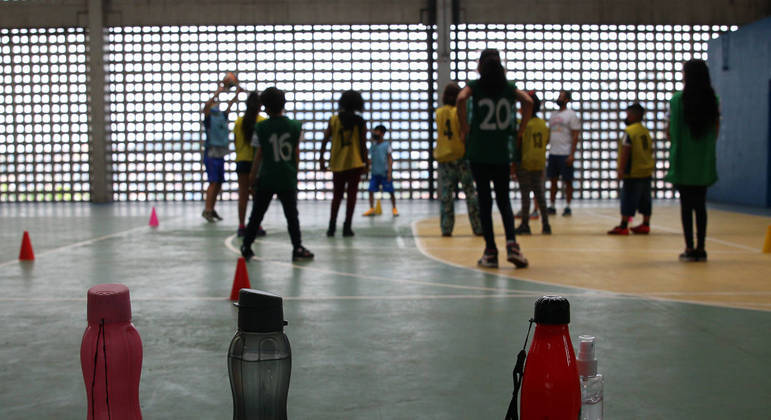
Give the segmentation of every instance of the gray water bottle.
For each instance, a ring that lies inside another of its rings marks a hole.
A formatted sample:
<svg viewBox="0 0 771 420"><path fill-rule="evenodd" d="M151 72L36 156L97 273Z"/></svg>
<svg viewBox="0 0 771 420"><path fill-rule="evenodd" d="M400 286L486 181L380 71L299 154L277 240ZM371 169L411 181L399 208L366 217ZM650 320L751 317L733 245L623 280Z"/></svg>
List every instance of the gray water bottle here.
<svg viewBox="0 0 771 420"><path fill-rule="evenodd" d="M289 341L283 331L286 324L283 318L283 304L280 296L252 289L241 289L239 293L238 308L238 330L232 340L228 352L228 366L234 407L233 412L233 420L287 420L287 400L291 369L291 351Z"/></svg>

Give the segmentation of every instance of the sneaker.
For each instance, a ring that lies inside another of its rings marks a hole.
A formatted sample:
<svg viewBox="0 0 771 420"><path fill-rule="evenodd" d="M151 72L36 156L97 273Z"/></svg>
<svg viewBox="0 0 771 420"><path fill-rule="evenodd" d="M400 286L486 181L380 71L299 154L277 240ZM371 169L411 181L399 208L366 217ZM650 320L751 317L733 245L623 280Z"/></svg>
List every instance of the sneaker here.
<svg viewBox="0 0 771 420"><path fill-rule="evenodd" d="M542 234L545 235L550 235L553 233L549 224L546 224L542 226Z"/></svg>
<svg viewBox="0 0 771 420"><path fill-rule="evenodd" d="M256 237L262 237L266 236L267 233L266 232L262 227L263 226L259 226L256 233Z"/></svg>
<svg viewBox="0 0 771 420"><path fill-rule="evenodd" d="M242 238L244 237L246 232L246 228L244 227L239 227L237 231L237 236L238 238Z"/></svg>
<svg viewBox="0 0 771 420"><path fill-rule="evenodd" d="M343 237L351 237L355 236L355 234L352 230L350 225L344 225L343 228Z"/></svg>
<svg viewBox="0 0 771 420"><path fill-rule="evenodd" d="M207 220L207 222L212 223L217 222L212 213L214 212L204 210L201 215L201 216Z"/></svg>
<svg viewBox="0 0 771 420"><path fill-rule="evenodd" d="M531 230L528 224L520 224L520 226L515 229L515 233L518 235L529 235L531 234Z"/></svg>
<svg viewBox="0 0 771 420"><path fill-rule="evenodd" d="M486 249L481 257L478 261L478 266L488 268L499 268L498 261L498 255L497 250L490 250Z"/></svg>
<svg viewBox="0 0 771 420"><path fill-rule="evenodd" d="M326 236L329 237L334 237L336 229L336 224L332 222L331 221L326 232Z"/></svg>
<svg viewBox="0 0 771 420"><path fill-rule="evenodd" d="M566 207L563 212L562 215L562 216L567 217L572 216L572 209L571 211L570 207Z"/></svg>
<svg viewBox="0 0 771 420"><path fill-rule="evenodd" d="M641 225L634 227L631 228L631 231L635 234L641 234L646 235L650 233L650 227L647 225L641 224Z"/></svg>
<svg viewBox="0 0 771 420"><path fill-rule="evenodd" d="M620 226L616 226L611 230L606 233L609 235L629 235L629 229L627 228L623 228Z"/></svg>
<svg viewBox="0 0 771 420"><path fill-rule="evenodd" d="M528 266L528 261L521 252L518 243L511 241L507 243L507 261L511 262L518 268L524 268Z"/></svg>
<svg viewBox="0 0 771 420"><path fill-rule="evenodd" d="M255 255L253 251L250 246L242 245L240 249L242 257L246 259L247 261L254 257Z"/></svg>
<svg viewBox="0 0 771 420"><path fill-rule="evenodd" d="M399 214L398 210L394 207L392 210L393 217L398 217L399 215Z"/></svg>
<svg viewBox="0 0 771 420"><path fill-rule="evenodd" d="M441 236L444 237L451 237L452 235L452 233L450 232L443 232Z"/></svg>
<svg viewBox="0 0 771 420"><path fill-rule="evenodd" d="M547 213L550 215L556 215L556 208L554 207L548 207L547 209Z"/></svg>
<svg viewBox="0 0 771 420"><path fill-rule="evenodd" d="M376 213L376 209L373 207L364 212L362 215L365 216L369 217L370 216L374 216Z"/></svg>
<svg viewBox="0 0 771 420"><path fill-rule="evenodd" d="M532 220L536 220L540 218L540 213L538 210L534 210L530 215L529 218Z"/></svg>
<svg viewBox="0 0 771 420"><path fill-rule="evenodd" d="M305 261L314 259L314 254L306 248L301 245L293 250L292 255L292 261Z"/></svg>
<svg viewBox="0 0 771 420"><path fill-rule="evenodd" d="M213 217L218 220L221 221L224 219L215 211L217 210L212 210L211 212Z"/></svg>
<svg viewBox="0 0 771 420"><path fill-rule="evenodd" d="M697 262L698 260L698 254L696 250L692 249L686 249L684 252L679 255L679 260L682 262ZM706 260L706 254L705 256L705 262Z"/></svg>
<svg viewBox="0 0 771 420"><path fill-rule="evenodd" d="M707 254L705 250L701 249L698 249L695 251L696 255L696 262L706 262L707 260Z"/></svg>

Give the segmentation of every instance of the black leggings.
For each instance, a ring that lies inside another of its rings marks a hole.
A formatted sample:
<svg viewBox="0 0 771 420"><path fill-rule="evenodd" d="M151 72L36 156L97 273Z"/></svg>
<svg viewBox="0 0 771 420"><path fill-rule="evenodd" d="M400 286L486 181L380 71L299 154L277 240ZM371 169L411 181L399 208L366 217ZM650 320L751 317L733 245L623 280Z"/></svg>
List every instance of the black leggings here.
<svg viewBox="0 0 771 420"><path fill-rule="evenodd" d="M479 163L471 163L471 171L476 185L480 210L480 219L487 250L497 250L494 237L492 217L492 198L490 184L492 182L495 190L497 206L502 218L507 242L516 240L513 214L509 197L509 176L510 170L508 165L487 164Z"/></svg>
<svg viewBox="0 0 771 420"><path fill-rule="evenodd" d="M250 247L256 237L257 231L262 222L264 216L274 195L277 195L282 205L284 214L287 221L287 225L292 244L295 249L301 246L301 236L297 206L297 190L277 192L272 192L257 190L254 195L254 201L243 241L243 246Z"/></svg>
<svg viewBox="0 0 771 420"><path fill-rule="evenodd" d="M707 222L706 201L707 186L690 186L678 185L676 188L680 194L681 208L681 218L685 240L686 248L690 249L694 249L693 234L693 211L696 215L697 237L697 244L696 249L704 250L705 244Z"/></svg>

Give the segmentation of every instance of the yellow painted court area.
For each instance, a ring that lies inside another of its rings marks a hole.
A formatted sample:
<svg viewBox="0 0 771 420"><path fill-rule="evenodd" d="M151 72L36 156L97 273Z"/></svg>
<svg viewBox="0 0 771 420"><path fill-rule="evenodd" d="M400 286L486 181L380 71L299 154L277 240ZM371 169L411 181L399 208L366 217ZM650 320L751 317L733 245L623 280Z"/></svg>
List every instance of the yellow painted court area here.
<svg viewBox="0 0 771 420"><path fill-rule="evenodd" d="M681 231L679 207L674 204L654 208L651 235L609 236L605 232L619 223L618 209L609 207L573 208L573 217L550 216L553 236L542 236L540 220L529 222L534 235L517 237L531 267L517 270L505 260L503 229L498 212L494 213L496 240L502 256L499 269L481 269L475 265L484 247L484 238L472 236L466 214L456 214L456 224L453 237L441 237L438 217L420 220L413 227L419 247L427 255L446 263L519 279L564 286L585 288L646 297L760 310L771 310L771 254L762 253L766 231L771 222L771 218L711 209L708 216L707 247L709 261L705 263L680 263L677 258L685 247ZM641 220L638 216L631 225L636 225Z"/></svg>

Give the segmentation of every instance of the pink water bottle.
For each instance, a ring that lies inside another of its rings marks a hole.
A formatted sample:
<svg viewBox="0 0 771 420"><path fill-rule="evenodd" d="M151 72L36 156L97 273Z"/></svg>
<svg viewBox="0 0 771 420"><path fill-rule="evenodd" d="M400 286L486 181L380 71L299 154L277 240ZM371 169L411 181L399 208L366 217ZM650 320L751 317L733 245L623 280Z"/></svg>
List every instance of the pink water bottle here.
<svg viewBox="0 0 771 420"><path fill-rule="evenodd" d="M142 420L138 396L142 362L142 344L139 334L131 322L131 311L129 289L123 284L103 284L89 288L87 296L87 314L88 324L83 337L81 347L81 363L88 401L88 420Z"/></svg>

